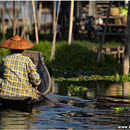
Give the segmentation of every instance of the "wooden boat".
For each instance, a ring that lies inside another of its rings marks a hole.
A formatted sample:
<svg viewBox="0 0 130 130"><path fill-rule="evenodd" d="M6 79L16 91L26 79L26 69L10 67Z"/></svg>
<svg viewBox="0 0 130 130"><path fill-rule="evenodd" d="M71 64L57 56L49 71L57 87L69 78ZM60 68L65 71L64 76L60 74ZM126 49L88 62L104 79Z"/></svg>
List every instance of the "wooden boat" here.
<svg viewBox="0 0 130 130"><path fill-rule="evenodd" d="M33 58L34 62L34 63L36 66L36 67L41 79L41 82L39 86L38 87L38 91L39 91L45 95L48 94L51 88L51 81L49 73L47 68L43 61L42 53L37 51L24 51L23 53L24 55L29 57L32 58ZM0 96L0 103L2 103L4 105L18 105L33 104L41 101L42 100L44 99L40 96L39 95L38 100L33 100L29 97L17 97L9 96L11 97L7 96Z"/></svg>

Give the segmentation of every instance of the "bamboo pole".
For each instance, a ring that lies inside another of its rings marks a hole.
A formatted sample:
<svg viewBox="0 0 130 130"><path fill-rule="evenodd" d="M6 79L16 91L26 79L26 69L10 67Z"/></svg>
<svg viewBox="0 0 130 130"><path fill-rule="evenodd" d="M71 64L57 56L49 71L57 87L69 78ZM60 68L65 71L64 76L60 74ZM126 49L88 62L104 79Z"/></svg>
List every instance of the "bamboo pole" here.
<svg viewBox="0 0 130 130"><path fill-rule="evenodd" d="M56 37L56 31L57 25L59 14L60 7L61 1L59 1L59 3L58 7L56 20L54 28L53 37L52 46L51 51L51 55L50 60L51 62L54 57L55 53L55 49Z"/></svg>
<svg viewBox="0 0 130 130"><path fill-rule="evenodd" d="M25 18L24 9L24 5L22 3L22 28L21 37L24 38L25 38Z"/></svg>
<svg viewBox="0 0 130 130"><path fill-rule="evenodd" d="M15 1L13 1L13 37L16 33L16 20L15 7Z"/></svg>
<svg viewBox="0 0 130 130"><path fill-rule="evenodd" d="M17 17L17 23L16 32L19 36L19 21L20 9L21 9L20 6L20 1L18 1L18 4L17 9L19 9L16 15Z"/></svg>
<svg viewBox="0 0 130 130"><path fill-rule="evenodd" d="M72 37L73 23L73 19L74 5L74 0L71 0L70 14L70 17L69 28L68 41L69 46L72 42Z"/></svg>
<svg viewBox="0 0 130 130"><path fill-rule="evenodd" d="M96 8L96 4L95 6L96 2L94 1L89 1L89 5L88 14L90 16L95 16L96 12L95 14L96 10L95 12Z"/></svg>
<svg viewBox="0 0 130 130"><path fill-rule="evenodd" d="M23 7L22 9L23 17L23 27L21 37L24 37L22 38L26 39L26 35L27 27L26 20L27 14L28 4L28 0L26 0L25 11Z"/></svg>
<svg viewBox="0 0 130 130"><path fill-rule="evenodd" d="M107 17L104 30L101 43L100 42L99 49L97 57L97 60L99 63L101 56L102 51L101 53L102 50L102 47L104 43L105 39L106 32L107 30L107 26L109 19L110 14L110 10L112 3L112 1L110 1L107 13Z"/></svg>
<svg viewBox="0 0 130 130"><path fill-rule="evenodd" d="M53 4L53 34L55 30L56 18L56 1L54 1Z"/></svg>
<svg viewBox="0 0 130 130"><path fill-rule="evenodd" d="M5 17L4 19L5 11L5 1L3 0L2 3L2 25L3 23L2 28L3 34L3 38L5 38L5 32L6 34L5 25Z"/></svg>
<svg viewBox="0 0 130 130"><path fill-rule="evenodd" d="M42 7L42 2L40 0L39 4L39 8L38 17L38 29L42 28L41 27L41 19Z"/></svg>
<svg viewBox="0 0 130 130"><path fill-rule="evenodd" d="M5 3L5 13L6 11L9 18L9 20L8 18L10 24L11 22L13 27L13 16L12 18L9 10L8 7L7 8Z"/></svg>
<svg viewBox="0 0 130 130"><path fill-rule="evenodd" d="M32 2L33 14L35 27L35 31L36 41L37 45L39 41L38 35L38 32L36 19L35 7L34 0L32 0Z"/></svg>
<svg viewBox="0 0 130 130"><path fill-rule="evenodd" d="M120 63L121 55L120 50L120 46L118 46L117 49L117 57L118 63Z"/></svg>

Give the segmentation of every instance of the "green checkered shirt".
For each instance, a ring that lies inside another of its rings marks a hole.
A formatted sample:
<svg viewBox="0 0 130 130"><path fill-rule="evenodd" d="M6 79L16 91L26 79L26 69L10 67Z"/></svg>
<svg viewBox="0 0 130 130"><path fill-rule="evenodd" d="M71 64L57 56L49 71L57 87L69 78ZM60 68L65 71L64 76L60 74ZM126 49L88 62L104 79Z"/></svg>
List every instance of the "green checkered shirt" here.
<svg viewBox="0 0 130 130"><path fill-rule="evenodd" d="M29 57L24 56L21 54L11 54L13 55L9 55L4 58L3 59L0 65L0 68L3 70L1 71L3 78L2 82L0 86L0 95L5 96L26 96L34 98L36 98L36 92L34 88L33 89L32 84L37 85L39 85L41 81L40 78L39 74L36 71L35 66Z"/></svg>

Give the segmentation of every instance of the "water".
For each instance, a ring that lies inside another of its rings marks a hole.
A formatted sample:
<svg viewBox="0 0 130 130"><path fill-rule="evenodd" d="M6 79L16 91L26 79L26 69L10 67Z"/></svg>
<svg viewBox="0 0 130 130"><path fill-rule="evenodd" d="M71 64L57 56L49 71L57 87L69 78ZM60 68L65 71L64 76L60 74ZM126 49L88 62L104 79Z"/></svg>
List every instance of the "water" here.
<svg viewBox="0 0 130 130"><path fill-rule="evenodd" d="M116 129L122 127L129 127L130 125L130 90L128 82L124 84L105 81L99 82L71 82L65 81L67 82L60 82L55 83L55 87L53 89L53 94L50 93L47 97L56 102L59 102L68 104L70 106L64 107L59 107L47 101L42 102L39 104L32 107L34 108L22 108L16 109L12 107L13 108L3 108L1 105L0 112L0 128L3 129L70 129ZM82 86L87 87L87 91L79 91L81 92L70 93L68 87L72 84L78 86Z"/></svg>

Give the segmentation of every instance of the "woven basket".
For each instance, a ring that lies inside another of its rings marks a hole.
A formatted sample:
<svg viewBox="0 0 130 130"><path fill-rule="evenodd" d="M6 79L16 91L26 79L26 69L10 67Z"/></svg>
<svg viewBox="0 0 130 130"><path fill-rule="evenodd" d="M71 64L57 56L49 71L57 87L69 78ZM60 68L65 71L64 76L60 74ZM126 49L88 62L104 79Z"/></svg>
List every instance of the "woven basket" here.
<svg viewBox="0 0 130 130"><path fill-rule="evenodd" d="M111 16L115 16L119 15L119 8L118 8L114 7L116 8L111 8L110 13Z"/></svg>

